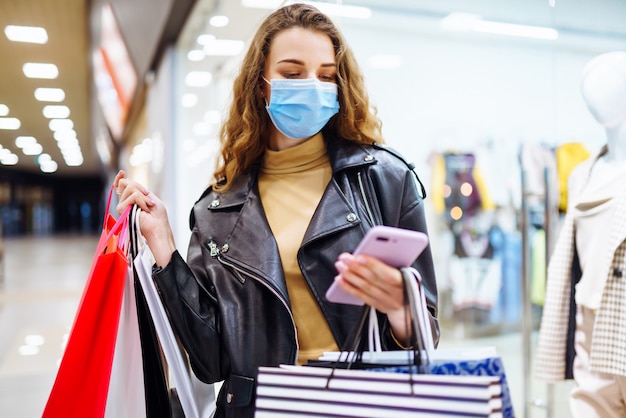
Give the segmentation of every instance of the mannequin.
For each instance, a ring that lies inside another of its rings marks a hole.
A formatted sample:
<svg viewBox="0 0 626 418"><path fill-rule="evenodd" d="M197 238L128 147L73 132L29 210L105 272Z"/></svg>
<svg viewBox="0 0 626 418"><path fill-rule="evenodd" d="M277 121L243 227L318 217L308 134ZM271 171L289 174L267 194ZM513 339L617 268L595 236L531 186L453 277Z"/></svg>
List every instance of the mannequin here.
<svg viewBox="0 0 626 418"><path fill-rule="evenodd" d="M584 68L581 87L581 94L594 118L605 129L606 143L598 154L575 167L570 176L568 189L570 196L567 212L549 265L544 309L539 335L536 359L536 375L538 379L554 382L573 377L576 383L570 395L570 409L573 417L626 417L626 270L626 169L626 51L617 51L599 55L591 60Z"/></svg>
<svg viewBox="0 0 626 418"><path fill-rule="evenodd" d="M603 54L592 59L584 68L581 90L582 95L591 113L598 122L606 129L607 152L598 159L593 169L592 176L595 177L595 173L626 161L626 51L617 51Z"/></svg>

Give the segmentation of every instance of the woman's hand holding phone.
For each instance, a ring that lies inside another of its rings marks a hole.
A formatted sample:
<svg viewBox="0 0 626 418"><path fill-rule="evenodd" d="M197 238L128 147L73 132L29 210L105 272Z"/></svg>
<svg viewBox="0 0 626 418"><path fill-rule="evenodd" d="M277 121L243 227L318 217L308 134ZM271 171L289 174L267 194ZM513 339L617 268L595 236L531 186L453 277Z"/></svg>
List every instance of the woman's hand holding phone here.
<svg viewBox="0 0 626 418"><path fill-rule="evenodd" d="M403 294L402 279L398 269L412 265L419 255L426 247L428 243L428 236L422 232L386 226L376 226L369 230L355 250L353 254L345 253L341 254L335 265L339 273L335 280L326 293L326 297L330 302L358 305L368 304L383 312L394 309L401 308L403 298L397 296Z"/></svg>

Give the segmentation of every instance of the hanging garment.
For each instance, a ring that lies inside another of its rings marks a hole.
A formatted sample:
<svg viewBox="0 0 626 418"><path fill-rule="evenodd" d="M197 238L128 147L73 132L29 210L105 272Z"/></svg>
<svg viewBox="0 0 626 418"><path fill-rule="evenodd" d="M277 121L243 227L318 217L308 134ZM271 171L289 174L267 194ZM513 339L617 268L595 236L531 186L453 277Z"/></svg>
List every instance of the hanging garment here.
<svg viewBox="0 0 626 418"><path fill-rule="evenodd" d="M451 209L456 208L460 209L463 217L472 216L480 210L489 210L496 207L490 197L480 170L476 163L476 157L471 153L464 153L446 152L434 159L433 174L433 205L436 212L445 214L446 219L455 221L461 218L453 219L450 214Z"/></svg>
<svg viewBox="0 0 626 418"><path fill-rule="evenodd" d="M555 148L556 165L560 195L558 207L560 211L565 212L567 208L568 198L568 179L572 170L579 164L590 157L590 153L583 144L575 142L569 142L561 145Z"/></svg>

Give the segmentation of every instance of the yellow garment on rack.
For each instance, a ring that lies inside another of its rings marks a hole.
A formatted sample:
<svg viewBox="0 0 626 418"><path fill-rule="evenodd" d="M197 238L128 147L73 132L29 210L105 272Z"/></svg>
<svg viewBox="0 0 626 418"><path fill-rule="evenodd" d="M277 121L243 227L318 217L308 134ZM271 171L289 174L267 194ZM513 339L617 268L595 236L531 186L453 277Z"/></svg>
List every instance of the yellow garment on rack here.
<svg viewBox="0 0 626 418"><path fill-rule="evenodd" d="M487 190L487 187L483 176L481 171L478 167L474 167L473 174L474 178L482 200L482 210L493 210L496 206L494 202L491 198Z"/></svg>
<svg viewBox="0 0 626 418"><path fill-rule="evenodd" d="M443 155L439 153L436 155L432 156L432 162L433 166L432 171L432 176L431 199L435 213L442 214L445 210L445 200L443 194L446 174L445 161Z"/></svg>
<svg viewBox="0 0 626 418"><path fill-rule="evenodd" d="M568 179L572 169L583 161L589 158L590 153L582 143L575 142L571 142L560 145L555 149L556 163L560 194L559 204L558 206L560 211L565 212L567 208L568 198Z"/></svg>

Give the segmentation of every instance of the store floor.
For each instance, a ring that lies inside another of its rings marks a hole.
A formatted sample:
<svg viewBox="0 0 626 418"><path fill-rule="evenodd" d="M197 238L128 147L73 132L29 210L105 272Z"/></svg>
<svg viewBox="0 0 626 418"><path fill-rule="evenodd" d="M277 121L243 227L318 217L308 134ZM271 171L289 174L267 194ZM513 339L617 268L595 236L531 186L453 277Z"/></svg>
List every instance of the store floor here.
<svg viewBox="0 0 626 418"><path fill-rule="evenodd" d="M32 238L4 238L3 253L0 269L0 418L23 418L40 417L55 376L55 370L62 352L63 340L71 325L90 266L97 241L96 236L59 236ZM504 363L517 418L549 417L546 408L523 403L524 380L522 338L518 332L496 337L464 339L455 338L455 332L443 332L440 347L476 346L481 345L495 346ZM567 395L571 382L551 386L553 394L553 418L568 418ZM549 398L547 385L531 380L529 384L532 400L544 401Z"/></svg>

